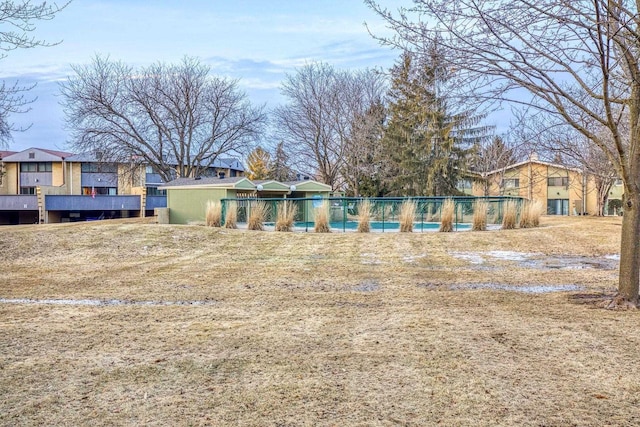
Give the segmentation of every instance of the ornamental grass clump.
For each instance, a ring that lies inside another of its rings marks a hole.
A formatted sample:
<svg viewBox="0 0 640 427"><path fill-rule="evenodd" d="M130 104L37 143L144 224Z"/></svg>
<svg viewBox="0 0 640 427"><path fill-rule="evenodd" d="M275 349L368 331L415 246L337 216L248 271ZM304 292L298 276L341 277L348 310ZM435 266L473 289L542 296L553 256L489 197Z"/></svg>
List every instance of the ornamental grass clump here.
<svg viewBox="0 0 640 427"><path fill-rule="evenodd" d="M254 203L250 206L250 210L249 217L247 223L247 227L249 230L262 231L264 230L264 223L266 220L269 212L269 208L267 204L263 201L259 201Z"/></svg>
<svg viewBox="0 0 640 427"><path fill-rule="evenodd" d="M474 231L485 231L487 228L487 209L490 207L486 200L476 200L473 207L473 218L471 228Z"/></svg>
<svg viewBox="0 0 640 427"><path fill-rule="evenodd" d="M416 203L412 200L405 200L401 205L399 214L398 218L400 227L400 232L412 232L416 214L417 207Z"/></svg>
<svg viewBox="0 0 640 427"><path fill-rule="evenodd" d="M487 226L487 218L488 204L486 200L476 200L474 204L473 216L472 223L472 231L485 231Z"/></svg>
<svg viewBox="0 0 640 427"><path fill-rule="evenodd" d="M357 231L363 233L370 232L370 220L372 212L372 205L369 199L365 199L360 202L358 208L358 213L357 217L358 221L358 226Z"/></svg>
<svg viewBox="0 0 640 427"><path fill-rule="evenodd" d="M540 218L544 211L543 203L538 200L537 200L533 202L532 201L531 210L531 214L530 214L533 227L538 227L540 224Z"/></svg>
<svg viewBox="0 0 640 427"><path fill-rule="evenodd" d="M325 200L320 207L314 209L314 220L315 226L314 228L316 233L327 233L331 232L329 221L329 205Z"/></svg>
<svg viewBox="0 0 640 427"><path fill-rule="evenodd" d="M443 202L441 213L441 222L439 230L441 232L453 232L453 227L455 211L455 204L452 199L448 199Z"/></svg>
<svg viewBox="0 0 640 427"><path fill-rule="evenodd" d="M205 218L206 226L213 227L220 227L222 219L222 206L220 201L207 201L206 213Z"/></svg>
<svg viewBox="0 0 640 427"><path fill-rule="evenodd" d="M516 202L512 200L509 200L504 203L504 207L502 223L502 229L515 229L517 222L517 206Z"/></svg>
<svg viewBox="0 0 640 427"><path fill-rule="evenodd" d="M288 232L294 231L293 230L295 222L295 217L298 211L297 206L294 202L283 201L279 209L278 209L275 227L275 231Z"/></svg>
<svg viewBox="0 0 640 427"><path fill-rule="evenodd" d="M228 202L226 207L225 220L225 225L224 223L225 228L233 229L237 229L237 206L236 202Z"/></svg>

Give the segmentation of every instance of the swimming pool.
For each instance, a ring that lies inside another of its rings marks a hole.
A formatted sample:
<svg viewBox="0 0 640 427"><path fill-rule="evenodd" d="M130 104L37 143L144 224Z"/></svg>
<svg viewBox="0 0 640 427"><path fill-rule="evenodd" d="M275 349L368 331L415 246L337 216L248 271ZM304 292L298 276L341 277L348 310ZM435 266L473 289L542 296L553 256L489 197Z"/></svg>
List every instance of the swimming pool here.
<svg viewBox="0 0 640 427"><path fill-rule="evenodd" d="M400 227L398 222L380 221L370 221L370 228L372 232L383 232L387 231L392 232L398 232ZM358 227L358 221L338 221L336 222L331 222L330 225L331 229L337 231L356 231ZM433 232L439 230L440 224L433 222L414 222L413 232ZM294 227L298 230L310 231L314 229L314 222L296 222ZM465 223L454 224L454 231L466 231L471 229L471 224ZM265 225L273 226L273 222Z"/></svg>

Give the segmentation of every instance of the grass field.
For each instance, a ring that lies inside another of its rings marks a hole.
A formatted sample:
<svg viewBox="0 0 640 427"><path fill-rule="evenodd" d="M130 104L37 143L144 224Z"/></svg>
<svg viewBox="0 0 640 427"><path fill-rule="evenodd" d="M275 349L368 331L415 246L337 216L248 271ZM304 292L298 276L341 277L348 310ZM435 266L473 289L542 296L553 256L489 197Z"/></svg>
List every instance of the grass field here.
<svg viewBox="0 0 640 427"><path fill-rule="evenodd" d="M136 220L0 228L0 425L105 425L372 426L479 425L567 426L640 425L640 312L597 309L598 297L615 291L621 222L619 218L543 218L541 228L483 232L435 233L280 233L162 225ZM559 288L565 292L539 292Z"/></svg>

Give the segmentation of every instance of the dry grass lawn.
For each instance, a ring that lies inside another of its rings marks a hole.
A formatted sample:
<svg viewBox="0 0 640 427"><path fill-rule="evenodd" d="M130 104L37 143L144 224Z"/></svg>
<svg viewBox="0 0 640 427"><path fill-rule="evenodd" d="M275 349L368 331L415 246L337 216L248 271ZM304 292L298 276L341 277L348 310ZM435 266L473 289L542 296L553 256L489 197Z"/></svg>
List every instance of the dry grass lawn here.
<svg viewBox="0 0 640 427"><path fill-rule="evenodd" d="M616 268L571 263L583 257L596 262L619 252L619 218L542 218L542 228L483 232L435 233L286 233L241 231L194 226L162 226L139 220L1 228L0 329L0 424L8 426L34 425L104 426L111 425L377 426L472 425L563 426L640 425L640 312L597 309L584 294L612 293L616 286ZM537 294L488 289L492 283L502 286L577 285L584 290ZM23 298L33 300L117 300L126 304L100 306L20 303L7 300ZM502 255L512 250L545 262L523 262Z"/></svg>

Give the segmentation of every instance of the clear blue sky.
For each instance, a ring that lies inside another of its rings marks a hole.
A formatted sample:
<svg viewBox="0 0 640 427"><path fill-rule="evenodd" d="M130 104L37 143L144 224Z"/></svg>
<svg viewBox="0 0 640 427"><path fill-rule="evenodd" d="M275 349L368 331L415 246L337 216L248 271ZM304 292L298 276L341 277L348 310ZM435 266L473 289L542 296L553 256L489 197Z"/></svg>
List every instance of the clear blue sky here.
<svg viewBox="0 0 640 427"><path fill-rule="evenodd" d="M210 66L214 74L240 79L240 85L253 102L273 107L282 101L278 88L286 73L293 73L297 67L313 61L324 61L338 68L351 69L373 67L388 69L400 53L381 46L368 34L364 21L378 35L389 35L383 22L360 0L120 0L75 0L52 21L39 22L34 34L37 38L61 44L52 47L13 51L0 62L0 77L9 83L18 79L24 84L38 83L31 95L39 97L28 114L14 115L12 121L19 125L33 124L29 131L16 133L8 149L18 151L33 146L65 150L69 134L64 130L64 116L60 104L58 82L71 76L70 64L90 63L97 53L134 65L146 65L157 61L176 62L186 55L197 57ZM390 9L411 5L411 0L381 0Z"/></svg>

